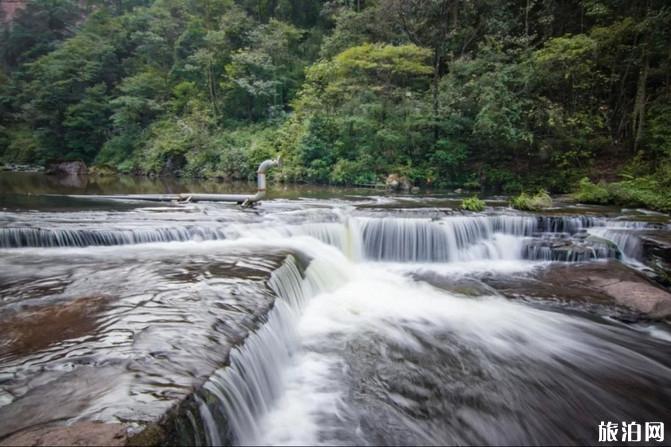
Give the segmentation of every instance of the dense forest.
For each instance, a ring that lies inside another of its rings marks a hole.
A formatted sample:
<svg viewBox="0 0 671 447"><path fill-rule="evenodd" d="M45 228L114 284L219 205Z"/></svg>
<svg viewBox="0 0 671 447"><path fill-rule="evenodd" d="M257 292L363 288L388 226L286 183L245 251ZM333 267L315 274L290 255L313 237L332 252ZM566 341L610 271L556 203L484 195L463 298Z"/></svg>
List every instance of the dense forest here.
<svg viewBox="0 0 671 447"><path fill-rule="evenodd" d="M576 191L584 201L634 203L665 210L671 206L671 7L666 0L275 0L30 0L13 20L0 20L0 162L41 164L54 159L82 159L89 165L108 166L125 173L241 179L251 177L260 160L281 154L285 163L275 180L339 184L373 184L394 173L424 187L455 188L509 193L544 188L552 192Z"/></svg>

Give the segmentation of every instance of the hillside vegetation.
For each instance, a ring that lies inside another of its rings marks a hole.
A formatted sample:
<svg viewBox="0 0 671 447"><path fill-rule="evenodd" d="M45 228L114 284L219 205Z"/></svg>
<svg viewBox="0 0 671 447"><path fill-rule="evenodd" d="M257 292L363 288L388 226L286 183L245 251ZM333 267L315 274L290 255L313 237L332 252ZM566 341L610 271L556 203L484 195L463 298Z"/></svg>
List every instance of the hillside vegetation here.
<svg viewBox="0 0 671 447"><path fill-rule="evenodd" d="M370 184L394 173L418 185L513 193L529 191L571 192L580 186L581 199L607 202L630 195L646 206L668 210L671 187L671 7L666 0L303 0L120 0L114 1L32 0L0 33L0 161L42 164L51 159L80 159L92 165L109 165L127 173L168 174L236 179L249 178L260 160L282 153L285 163L280 180L340 184Z"/></svg>

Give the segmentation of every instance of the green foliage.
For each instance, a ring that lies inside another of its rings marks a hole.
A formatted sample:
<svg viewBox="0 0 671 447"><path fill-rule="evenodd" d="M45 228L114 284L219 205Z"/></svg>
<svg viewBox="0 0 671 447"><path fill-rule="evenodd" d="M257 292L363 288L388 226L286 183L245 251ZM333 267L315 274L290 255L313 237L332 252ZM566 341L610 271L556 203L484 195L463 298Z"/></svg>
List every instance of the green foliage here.
<svg viewBox="0 0 671 447"><path fill-rule="evenodd" d="M53 50L58 42L72 35L76 23L79 17L80 11L79 3L71 0L34 0L26 3L24 8L20 10L12 24L3 30L0 27L0 65L14 69L25 63L33 60Z"/></svg>
<svg viewBox="0 0 671 447"><path fill-rule="evenodd" d="M294 115L283 128L282 146L287 156L287 170L290 178L341 184L371 184L402 166L412 165L413 158L420 154L425 161L430 157L427 143L430 137L424 133L421 117L424 106L421 91L427 86L427 75L432 72L427 62L430 55L426 50L412 45L399 46L366 44L351 48L337 55L331 60L321 62L311 67L306 74L307 81L294 105ZM428 177L426 170L412 172L414 177Z"/></svg>
<svg viewBox="0 0 671 447"><path fill-rule="evenodd" d="M531 195L524 192L517 196L511 199L510 206L518 210L533 211L539 211L552 206L552 199L547 191L543 190L539 190L536 194Z"/></svg>
<svg viewBox="0 0 671 447"><path fill-rule="evenodd" d="M78 158L127 172L237 178L252 177L256 163L281 153L285 161L283 172L271 174L282 180L343 184L375 184L393 173L432 187L470 187L511 194L543 188L566 193L586 175L597 180L627 173L626 181L608 185L581 182L576 195L590 201L644 203L661 209L665 204L659 197L671 189L671 103L669 94L671 11L662 1L575 0L450 2L382 0L364 2L308 0L215 0L204 2L125 0L92 4L70 0L31 0L11 24L0 24L0 157L7 161L42 162L50 158ZM523 207L535 207L534 195L515 199Z"/></svg>
<svg viewBox="0 0 671 447"><path fill-rule="evenodd" d="M18 126L5 129L0 135L5 134L6 141L4 151L0 145L0 160L7 162L30 163L43 160L45 155L41 153L39 143L31 129L26 126Z"/></svg>
<svg viewBox="0 0 671 447"><path fill-rule="evenodd" d="M659 181L655 176L645 176L629 180L611 183L602 182L596 185L585 178L581 180L578 191L574 194L574 198L582 203L605 204L613 204L628 207L643 207L666 212L671 211L671 197L669 193L669 185Z"/></svg>
<svg viewBox="0 0 671 447"><path fill-rule="evenodd" d="M89 168L89 175L100 177L109 177L117 175L117 170L112 166L105 164L99 164Z"/></svg>
<svg viewBox="0 0 671 447"><path fill-rule="evenodd" d="M461 208L465 210L476 212L480 212L484 210L486 205L484 201L480 199L476 196L471 196L473 197L463 199L461 204Z"/></svg>
<svg viewBox="0 0 671 447"><path fill-rule="evenodd" d="M76 159L93 160L100 148L105 142L109 125L109 102L106 93L106 87L104 83L100 83L84 90L81 101L71 105L66 109L63 124L65 131L65 138L68 143L69 152L67 156Z"/></svg>
<svg viewBox="0 0 671 447"><path fill-rule="evenodd" d="M662 187L656 179L651 177L642 177L635 179L613 183L609 185L609 191L612 197L612 202L621 206L636 207L644 207L656 210L667 212L671 211L671 196L668 189Z"/></svg>
<svg viewBox="0 0 671 447"><path fill-rule="evenodd" d="M667 159L671 159L671 97L666 96L661 98L650 106L648 113L648 129L646 139L652 156L656 158Z"/></svg>
<svg viewBox="0 0 671 447"><path fill-rule="evenodd" d="M589 178L585 177L579 181L578 189L573 195L576 200L584 203L605 204L609 203L612 199L606 183L604 182L597 184L592 183Z"/></svg>

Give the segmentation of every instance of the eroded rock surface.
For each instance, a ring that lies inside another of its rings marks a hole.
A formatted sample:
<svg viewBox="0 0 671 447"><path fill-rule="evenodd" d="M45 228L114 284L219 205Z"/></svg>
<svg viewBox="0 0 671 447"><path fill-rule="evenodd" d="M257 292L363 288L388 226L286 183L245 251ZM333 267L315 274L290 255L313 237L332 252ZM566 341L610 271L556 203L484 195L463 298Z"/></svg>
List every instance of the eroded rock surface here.
<svg viewBox="0 0 671 447"><path fill-rule="evenodd" d="M164 442L168 431L145 437L147 428L174 425L170 418L180 417L179 406L218 369L226 365L230 351L262 323L276 297L266 284L273 271L282 265L289 252L269 249L261 256L242 251L222 253L175 252L170 249L118 251L113 248L104 253L85 249L78 254L51 252L6 254L0 265L0 356L3 368L0 374L0 441L7 445L113 445Z"/></svg>
<svg viewBox="0 0 671 447"><path fill-rule="evenodd" d="M124 424L92 422L78 422L68 426L48 426L28 429L8 437L0 442L0 446L119 446L126 445L128 439L127 428Z"/></svg>
<svg viewBox="0 0 671 447"><path fill-rule="evenodd" d="M507 296L516 298L525 297L536 297L560 301L599 304L617 304L650 318L663 319L671 317L671 293L653 284L642 274L618 262L610 261L579 264L556 264L540 270L533 276L513 277L502 277L496 276L485 278L485 282Z"/></svg>

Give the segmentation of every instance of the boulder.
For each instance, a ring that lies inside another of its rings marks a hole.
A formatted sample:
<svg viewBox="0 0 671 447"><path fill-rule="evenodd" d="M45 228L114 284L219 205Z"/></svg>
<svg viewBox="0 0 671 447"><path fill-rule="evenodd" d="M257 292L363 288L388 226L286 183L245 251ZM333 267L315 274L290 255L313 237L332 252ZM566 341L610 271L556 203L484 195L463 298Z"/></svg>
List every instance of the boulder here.
<svg viewBox="0 0 671 447"><path fill-rule="evenodd" d="M667 287L671 287L671 233L666 229L661 231L650 231L641 235L642 247L642 260L651 270L651 277L659 283Z"/></svg>
<svg viewBox="0 0 671 447"><path fill-rule="evenodd" d="M666 318L671 317L671 294L650 284L632 281L623 281L609 282L598 279L594 281L594 285L600 288L609 295L619 304L646 314L652 318Z"/></svg>
<svg viewBox="0 0 671 447"><path fill-rule="evenodd" d="M182 154L174 154L167 158L163 167L160 172L160 176L174 176L179 177L182 175L182 171L187 163L186 157Z"/></svg>
<svg viewBox="0 0 671 447"><path fill-rule="evenodd" d="M54 162L49 164L45 172L48 175L77 176L86 175L88 174L88 169L86 165L83 161L61 161L59 162Z"/></svg>
<svg viewBox="0 0 671 447"><path fill-rule="evenodd" d="M405 176L401 176L397 174L390 174L386 180L385 185L388 190L395 191L407 191L411 190L412 186L410 182Z"/></svg>
<svg viewBox="0 0 671 447"><path fill-rule="evenodd" d="M607 262L576 264L556 264L548 268L540 270L530 277L518 277L502 276L485 278L484 282L506 296L512 298L521 298L534 297L548 302L581 303L595 305L595 312L606 315L626 315L612 305L616 304L619 309L628 310L627 318L634 321L641 317L664 320L671 318L671 293L655 285L641 273L630 268L619 262L612 260Z"/></svg>

